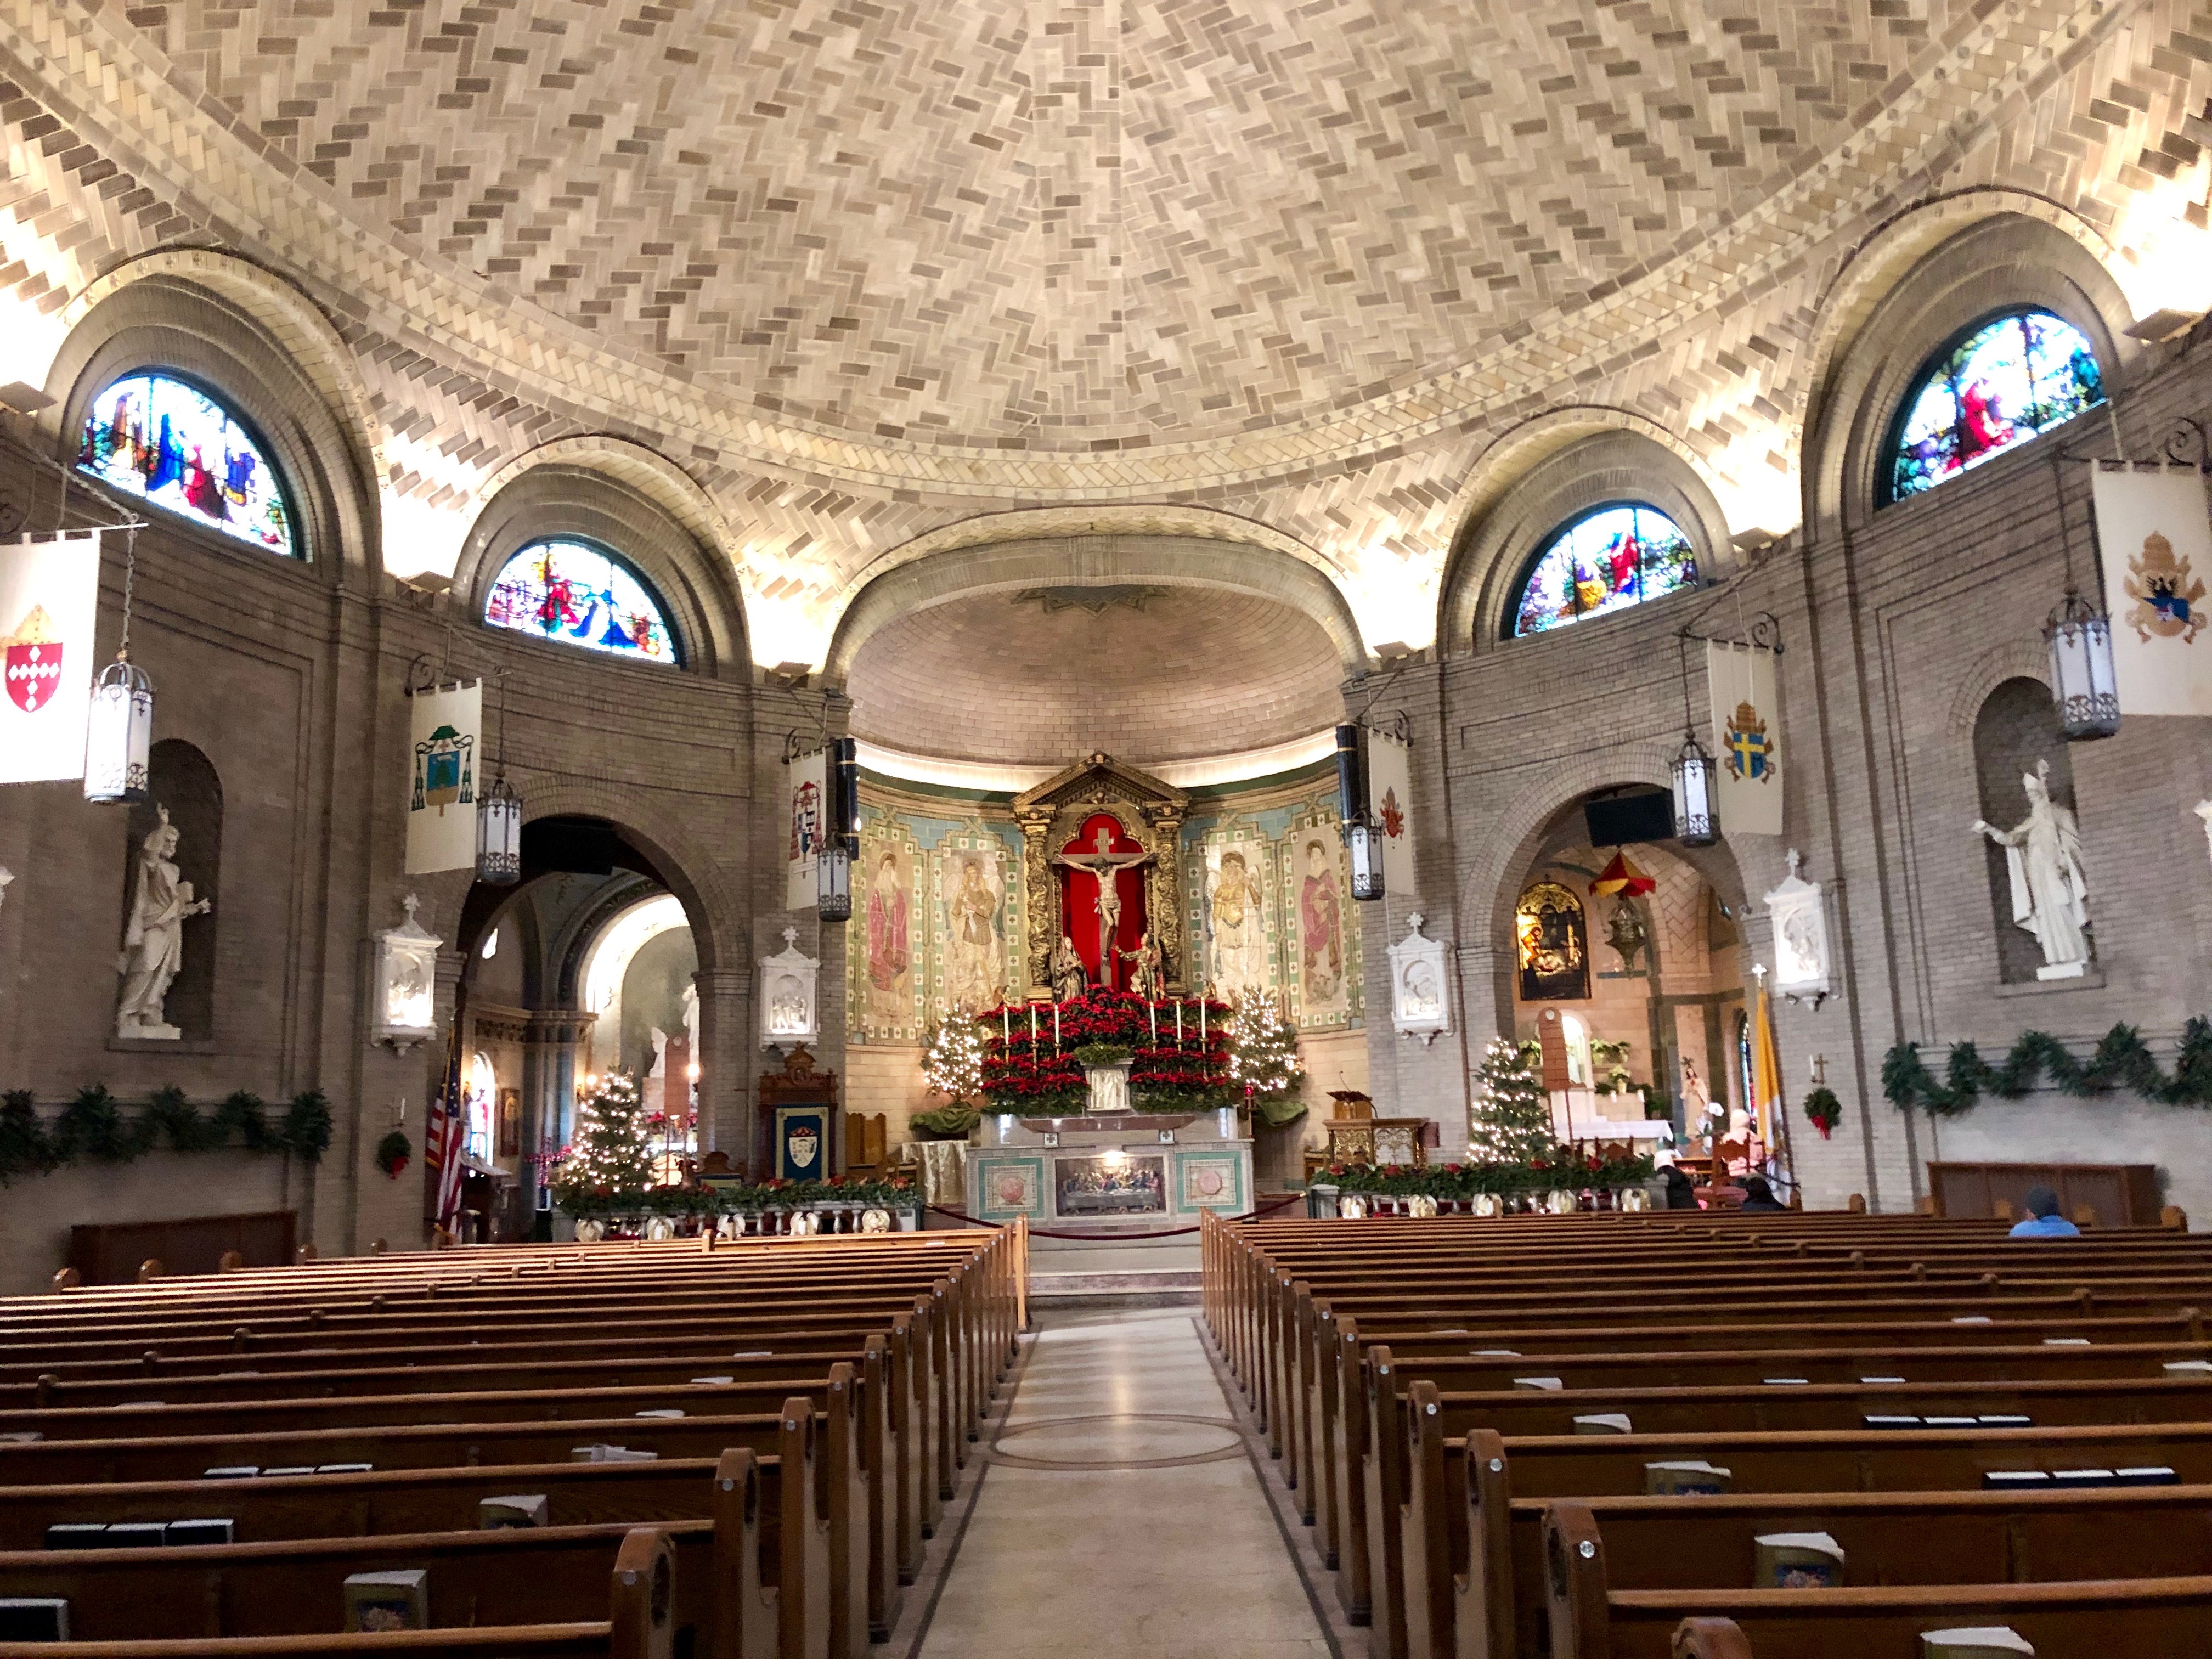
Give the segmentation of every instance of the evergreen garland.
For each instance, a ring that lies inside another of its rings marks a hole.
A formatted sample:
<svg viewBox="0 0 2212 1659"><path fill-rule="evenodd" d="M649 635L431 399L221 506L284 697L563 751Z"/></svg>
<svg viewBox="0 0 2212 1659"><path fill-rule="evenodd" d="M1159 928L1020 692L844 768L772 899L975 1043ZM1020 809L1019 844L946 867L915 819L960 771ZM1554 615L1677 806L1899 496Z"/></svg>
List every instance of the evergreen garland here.
<svg viewBox="0 0 2212 1659"><path fill-rule="evenodd" d="M328 1099L314 1089L295 1097L280 1121L273 1126L266 1120L264 1103L247 1091L236 1091L207 1114L192 1105L180 1089L173 1085L157 1091L136 1118L126 1118L122 1105L102 1084L81 1089L47 1127L40 1121L32 1091L16 1090L0 1095L0 1184L82 1164L126 1164L161 1147L184 1153L212 1151L234 1146L248 1152L296 1154L313 1163L329 1148L334 1131Z"/></svg>
<svg viewBox="0 0 2212 1659"><path fill-rule="evenodd" d="M2173 1076L2167 1078L2136 1028L2118 1023L2100 1039L2087 1061L2077 1061L2056 1037L2033 1030L2022 1034L2000 1066L1984 1061L1972 1041L1953 1045L1940 1084L1921 1058L1917 1043L1899 1042L1885 1054L1881 1075L1885 1096L1902 1110L1918 1106L1937 1118L1956 1116L1972 1109L1984 1093L2015 1100L2043 1081L2058 1091L2083 1099L2124 1088L2150 1101L2173 1105L2212 1106L2212 1019L2199 1016L2186 1022Z"/></svg>

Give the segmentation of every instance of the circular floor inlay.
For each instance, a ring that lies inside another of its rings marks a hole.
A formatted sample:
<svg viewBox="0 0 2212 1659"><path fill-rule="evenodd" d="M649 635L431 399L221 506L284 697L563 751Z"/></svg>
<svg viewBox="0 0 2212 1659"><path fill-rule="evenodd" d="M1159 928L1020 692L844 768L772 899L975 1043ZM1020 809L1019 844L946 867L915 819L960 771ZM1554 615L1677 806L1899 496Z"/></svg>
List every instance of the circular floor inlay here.
<svg viewBox="0 0 2212 1659"><path fill-rule="evenodd" d="M1104 1413L1024 1422L1000 1431L988 1455L991 1462L1014 1468L1052 1471L1137 1470L1182 1467L1231 1459L1244 1455L1237 1425L1229 1419L1172 1413ZM1045 1449L1018 1452L1005 1449L1004 1443L1017 1437L1037 1435L1048 1438L1081 1429L1085 1443L1110 1442L1118 1435L1141 1442L1190 1437L1192 1428L1216 1430L1226 1437L1225 1443L1153 1456L1058 1455Z"/></svg>

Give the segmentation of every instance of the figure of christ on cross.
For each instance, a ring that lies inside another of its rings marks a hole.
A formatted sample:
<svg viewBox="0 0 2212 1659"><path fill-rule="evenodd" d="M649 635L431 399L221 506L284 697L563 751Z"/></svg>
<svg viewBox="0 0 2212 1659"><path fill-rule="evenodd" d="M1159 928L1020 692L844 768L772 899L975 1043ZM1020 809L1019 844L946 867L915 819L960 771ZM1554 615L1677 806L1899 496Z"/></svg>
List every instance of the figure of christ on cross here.
<svg viewBox="0 0 2212 1659"><path fill-rule="evenodd" d="M1152 862L1154 855L1132 845L1116 851L1116 842L1127 839L1109 814L1095 814L1083 827L1091 838L1086 842L1079 837L1052 859L1072 874L1078 872L1093 878L1097 884L1096 959L1091 966L1094 985L1116 988L1122 976L1117 955L1117 934L1121 932L1124 902L1119 883L1122 872ZM1082 939L1093 930L1085 927L1074 882L1069 881L1063 884L1063 931L1074 939ZM1144 921L1141 889L1137 896L1139 922Z"/></svg>

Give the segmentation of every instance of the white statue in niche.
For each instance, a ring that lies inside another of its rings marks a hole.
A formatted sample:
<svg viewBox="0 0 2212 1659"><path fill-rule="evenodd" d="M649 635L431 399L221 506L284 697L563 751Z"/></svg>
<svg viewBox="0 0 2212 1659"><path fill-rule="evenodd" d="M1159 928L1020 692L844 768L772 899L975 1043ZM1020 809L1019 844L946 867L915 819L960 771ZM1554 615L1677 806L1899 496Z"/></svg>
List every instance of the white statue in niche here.
<svg viewBox="0 0 2212 1659"><path fill-rule="evenodd" d="M0 904L3 904L7 888L11 885L15 878L12 872L3 866L0 866Z"/></svg>
<svg viewBox="0 0 2212 1659"><path fill-rule="evenodd" d="M2029 816L2015 828L2002 831L1978 818L1972 829L2005 849L2014 923L2034 934L2045 962L2037 976L2046 981L2083 975L2090 954L2086 881L2081 861L2081 843L2076 815L2050 799L2048 763L2039 760L2036 771L2021 780L2029 801Z"/></svg>
<svg viewBox="0 0 2212 1659"><path fill-rule="evenodd" d="M2212 798L2198 804L2193 810L2203 822L2208 841L2208 849L2212 851ZM0 869L0 886L4 886L6 872Z"/></svg>
<svg viewBox="0 0 2212 1659"><path fill-rule="evenodd" d="M117 968L124 981L118 1009L116 1032L118 1038L173 1041L182 1036L179 1029L166 1024L162 1012L167 993L182 963L183 921L211 910L211 902L195 899L191 883L182 881L173 859L180 838L165 807L158 809L159 823L143 842L131 910L125 928Z"/></svg>

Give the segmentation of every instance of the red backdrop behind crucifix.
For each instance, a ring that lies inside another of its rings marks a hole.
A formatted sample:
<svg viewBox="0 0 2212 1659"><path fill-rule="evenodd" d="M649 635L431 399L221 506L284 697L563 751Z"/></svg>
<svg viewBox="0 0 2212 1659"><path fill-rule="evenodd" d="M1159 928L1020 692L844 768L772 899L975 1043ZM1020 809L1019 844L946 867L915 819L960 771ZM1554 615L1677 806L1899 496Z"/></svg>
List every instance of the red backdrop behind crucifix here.
<svg viewBox="0 0 2212 1659"><path fill-rule="evenodd" d="M1152 858L1110 812L1100 811L1087 816L1075 838L1053 856L1061 872L1061 926L1079 956L1093 986L1119 988L1127 983L1127 964L1121 960L1119 952L1136 950L1149 924L1143 868ZM1103 939L1100 903L1102 869L1119 901L1119 914L1113 925L1110 942Z"/></svg>

